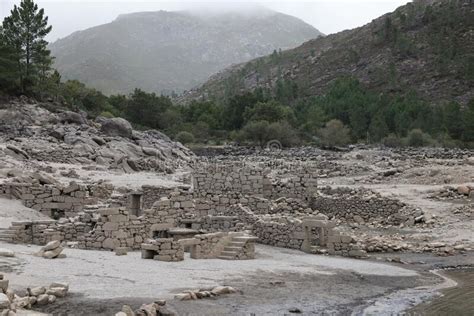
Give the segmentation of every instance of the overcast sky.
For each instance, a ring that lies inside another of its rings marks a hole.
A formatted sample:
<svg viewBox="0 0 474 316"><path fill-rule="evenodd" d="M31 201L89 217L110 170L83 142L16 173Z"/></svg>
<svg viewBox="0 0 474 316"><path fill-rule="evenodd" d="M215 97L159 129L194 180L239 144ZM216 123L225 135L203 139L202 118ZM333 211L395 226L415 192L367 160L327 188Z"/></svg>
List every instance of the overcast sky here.
<svg viewBox="0 0 474 316"><path fill-rule="evenodd" d="M64 37L75 31L106 23L115 19L119 14L135 12L164 10L171 11L206 7L207 8L230 8L247 7L253 4L259 4L279 12L295 16L314 26L325 34L333 33L363 25L380 16L410 1L406 0L325 0L301 1L297 0L277 1L266 0L258 1L238 1L226 0L202 1L190 0L186 1L170 0L141 0L137 1L127 0L103 0L99 1L83 0L36 0L40 7L44 8L53 26L53 30L47 39L51 41ZM10 11L14 4L21 0L0 0L0 16L2 20Z"/></svg>

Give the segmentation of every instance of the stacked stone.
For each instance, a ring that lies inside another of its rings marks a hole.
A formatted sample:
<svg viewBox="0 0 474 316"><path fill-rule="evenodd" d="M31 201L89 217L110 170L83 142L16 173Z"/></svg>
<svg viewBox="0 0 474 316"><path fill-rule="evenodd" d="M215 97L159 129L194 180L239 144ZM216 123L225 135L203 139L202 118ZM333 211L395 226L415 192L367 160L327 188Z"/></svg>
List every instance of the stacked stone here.
<svg viewBox="0 0 474 316"><path fill-rule="evenodd" d="M47 184L43 185L37 184L13 183L7 184L9 195L21 200L25 206L35 209L46 215L51 217L58 216L73 216L83 210L84 205L89 204L91 201L89 187L72 182L71 181L70 185L64 188L58 185Z"/></svg>
<svg viewBox="0 0 474 316"><path fill-rule="evenodd" d="M132 216L123 208L107 208L99 210L100 218L93 230L82 237L78 239L80 248L109 249L113 250L118 247L124 247L139 248L136 245L140 244L148 235L146 231L147 221L139 220L136 217Z"/></svg>
<svg viewBox="0 0 474 316"><path fill-rule="evenodd" d="M154 203L164 197L169 197L170 193L176 190L176 188L165 187L159 186L144 185L141 190L142 196L142 208L147 209L152 208ZM186 186L181 186L177 189L183 192L190 191L190 187Z"/></svg>
<svg viewBox="0 0 474 316"><path fill-rule="evenodd" d="M230 242L231 238L228 234L220 232L219 233L201 234L194 237L197 241L197 244L192 248L191 253L191 258L198 259L206 259L217 258L223 251L225 246Z"/></svg>
<svg viewBox="0 0 474 316"><path fill-rule="evenodd" d="M244 230L244 226L241 219L237 216L228 216L220 215L212 216L214 215L209 215L200 219L196 224L195 228L198 229L209 232L215 232L222 231L220 232L239 231Z"/></svg>
<svg viewBox="0 0 474 316"><path fill-rule="evenodd" d="M328 189L324 190L319 194L312 197L310 207L326 215L346 222L363 224L364 223L372 223L377 222L385 224L397 225L401 223L407 223L414 222L414 216L408 216L402 212L407 205L398 200L387 198L371 192L365 192L353 190L348 192L342 188L336 189Z"/></svg>
<svg viewBox="0 0 474 316"><path fill-rule="evenodd" d="M15 316L19 310L26 309L30 309L35 306L41 306L53 303L59 298L63 298L67 295L69 288L68 284L60 283L53 283L48 287L41 286L39 287L27 288L27 296L21 297L8 288L9 286L9 281L5 279L3 274L0 274L0 309L1 315ZM24 310L23 312L20 314L24 314Z"/></svg>
<svg viewBox="0 0 474 316"><path fill-rule="evenodd" d="M204 165L197 169L193 173L193 185L195 192L199 197L208 193L222 194L226 192L239 192L243 194L259 195L263 195L264 181L264 170L260 168L245 167L239 168L232 164L222 164L218 165Z"/></svg>
<svg viewBox="0 0 474 316"><path fill-rule="evenodd" d="M294 219L292 222L282 223L272 221L268 222L261 220L255 222L253 226L252 233L258 237L260 243L279 247L295 249L301 249L304 238L303 228L299 219Z"/></svg>
<svg viewBox="0 0 474 316"><path fill-rule="evenodd" d="M157 239L150 239L145 243L141 244L142 254L142 259L152 259L160 261L180 261L184 260L184 251L183 247L179 241L176 241L171 238L159 238Z"/></svg>
<svg viewBox="0 0 474 316"><path fill-rule="evenodd" d="M293 175L287 178L282 179L278 179L272 182L272 187L270 191L270 195L265 195L265 197L272 199L276 199L282 197L292 198L307 199L311 198L316 191L317 187L317 177L315 173L309 172L305 170L304 172Z"/></svg>

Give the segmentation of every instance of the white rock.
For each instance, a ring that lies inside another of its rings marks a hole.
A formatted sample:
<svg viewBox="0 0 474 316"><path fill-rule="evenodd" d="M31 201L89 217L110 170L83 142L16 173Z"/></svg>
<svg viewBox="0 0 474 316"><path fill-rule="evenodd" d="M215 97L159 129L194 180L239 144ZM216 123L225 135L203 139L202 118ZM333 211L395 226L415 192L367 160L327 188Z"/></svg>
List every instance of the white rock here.
<svg viewBox="0 0 474 316"><path fill-rule="evenodd" d="M8 249L2 248L0 248L0 257L14 257L14 252Z"/></svg>
<svg viewBox="0 0 474 316"><path fill-rule="evenodd" d="M6 309L10 307L10 301L6 294L0 293L0 309Z"/></svg>

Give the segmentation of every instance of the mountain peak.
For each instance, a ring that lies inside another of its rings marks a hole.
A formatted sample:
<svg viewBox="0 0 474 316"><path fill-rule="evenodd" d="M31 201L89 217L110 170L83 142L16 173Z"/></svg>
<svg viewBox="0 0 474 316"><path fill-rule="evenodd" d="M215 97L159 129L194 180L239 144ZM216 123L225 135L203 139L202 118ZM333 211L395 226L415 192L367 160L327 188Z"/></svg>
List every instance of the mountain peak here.
<svg viewBox="0 0 474 316"><path fill-rule="evenodd" d="M205 82L212 74L233 64L244 62L269 53L275 50L293 48L308 40L318 37L322 34L310 25L294 17L272 11L260 6L244 6L239 8L216 6L211 9L195 8L185 11L168 11L140 12L122 15L112 22L82 31L51 44L50 48L55 59L55 66L66 79L77 79L107 94L118 93L129 93L136 87L151 92L166 93L172 91L181 92Z"/></svg>

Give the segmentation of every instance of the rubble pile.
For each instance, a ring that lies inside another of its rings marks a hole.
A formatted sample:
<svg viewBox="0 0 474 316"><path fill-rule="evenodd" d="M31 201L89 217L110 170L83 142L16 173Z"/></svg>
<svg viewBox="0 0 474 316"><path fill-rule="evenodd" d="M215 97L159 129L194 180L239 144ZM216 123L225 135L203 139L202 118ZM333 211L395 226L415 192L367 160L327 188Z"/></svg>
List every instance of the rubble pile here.
<svg viewBox="0 0 474 316"><path fill-rule="evenodd" d="M63 298L67 296L69 290L69 286L68 284L56 282L51 284L47 287L42 286L27 288L25 296L21 296L14 293L9 287L9 281L5 279L3 274L0 274L0 311L2 316L14 316L18 313L22 315L25 313L21 310L29 310L37 306L42 306L53 303L59 298Z"/></svg>
<svg viewBox="0 0 474 316"><path fill-rule="evenodd" d="M184 291L175 295L175 299L182 300L195 300L216 297L222 295L229 294L233 294L238 292L237 290L229 286L219 286L209 289L202 289L190 290Z"/></svg>
<svg viewBox="0 0 474 316"><path fill-rule="evenodd" d="M121 311L115 314L115 316L175 316L178 314L168 307L165 300L159 300L149 304L143 304L141 307L134 311L129 305L124 305Z"/></svg>

